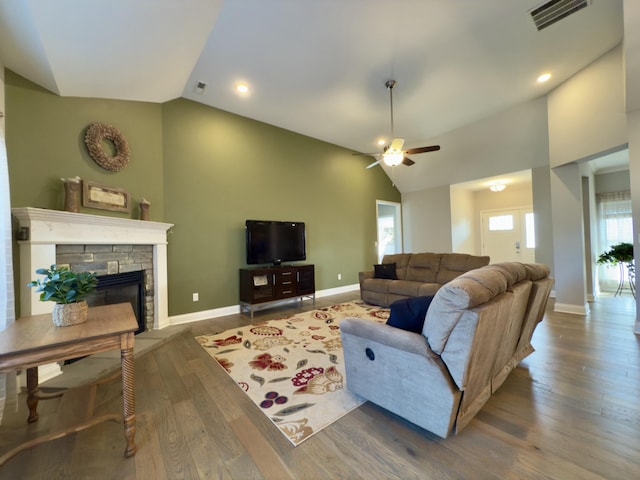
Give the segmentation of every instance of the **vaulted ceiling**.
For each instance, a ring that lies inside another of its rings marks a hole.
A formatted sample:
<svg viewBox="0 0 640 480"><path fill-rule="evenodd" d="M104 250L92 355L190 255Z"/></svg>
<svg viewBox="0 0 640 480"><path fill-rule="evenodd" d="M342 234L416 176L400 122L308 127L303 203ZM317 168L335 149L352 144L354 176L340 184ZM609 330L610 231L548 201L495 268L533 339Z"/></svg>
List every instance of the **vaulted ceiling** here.
<svg viewBox="0 0 640 480"><path fill-rule="evenodd" d="M591 0L587 7L538 32L528 11L541 4L538 0L86 0L25 0L0 2L0 63L58 95L163 102L182 97L361 152L379 152L378 138L389 138L389 96L384 84L390 78L399 82L394 90L395 134L406 139L406 148L427 145L430 138L544 94L620 43L623 35L622 0ZM421 180L413 177L410 168L397 168L396 183L401 191L415 189ZM234 85L241 80L249 85L249 93L243 96L234 93ZM551 80L541 85L535 80L542 72L551 72ZM415 155L414 161L423 162L439 152ZM207 85L200 94L196 87L199 81ZM363 167L372 160L363 157Z"/></svg>

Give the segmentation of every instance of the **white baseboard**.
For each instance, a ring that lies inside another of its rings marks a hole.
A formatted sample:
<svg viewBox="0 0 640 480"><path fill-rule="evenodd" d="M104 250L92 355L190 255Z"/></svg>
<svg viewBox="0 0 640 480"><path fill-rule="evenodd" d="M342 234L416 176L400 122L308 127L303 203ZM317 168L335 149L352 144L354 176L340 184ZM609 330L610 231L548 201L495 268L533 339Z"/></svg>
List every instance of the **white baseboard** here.
<svg viewBox="0 0 640 480"><path fill-rule="evenodd" d="M346 286L333 288L331 289L327 289L316 292L316 298L320 298L324 297L343 293L347 293L351 291L358 291L360 287L358 283Z"/></svg>
<svg viewBox="0 0 640 480"><path fill-rule="evenodd" d="M588 304L581 305L569 304L558 303L556 302L554 306L554 311L556 312L572 314L581 315L587 315L590 310Z"/></svg>
<svg viewBox="0 0 640 480"><path fill-rule="evenodd" d="M222 307L214 309L179 315L169 317L168 325L176 325L189 323L240 313L240 305L231 305L233 306ZM316 298L320 298L347 292L359 290L359 284L354 284L350 285L315 292Z"/></svg>
<svg viewBox="0 0 640 480"><path fill-rule="evenodd" d="M179 315L169 317L169 325L176 325L189 323L214 318L239 313L240 309L239 305L234 305L232 306L222 307L214 309Z"/></svg>

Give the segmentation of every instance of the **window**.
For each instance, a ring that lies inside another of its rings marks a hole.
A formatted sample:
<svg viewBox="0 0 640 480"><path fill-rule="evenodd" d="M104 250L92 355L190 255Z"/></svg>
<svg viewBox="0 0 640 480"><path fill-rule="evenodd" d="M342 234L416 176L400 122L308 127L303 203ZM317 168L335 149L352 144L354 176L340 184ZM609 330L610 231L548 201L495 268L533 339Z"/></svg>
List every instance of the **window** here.
<svg viewBox="0 0 640 480"><path fill-rule="evenodd" d="M631 205L631 196L629 191L606 193L597 195L599 235L599 249L598 254L610 249L612 246L621 242L633 243L633 231ZM599 265L598 270L599 288L604 291L615 291L618 286L620 279L620 272L618 268L615 268ZM627 273L625 270L623 273L626 278Z"/></svg>
<svg viewBox="0 0 640 480"><path fill-rule="evenodd" d="M489 217L489 231L496 231L505 230L509 231L514 229L514 222L513 215L501 215L497 216L493 216Z"/></svg>
<svg viewBox="0 0 640 480"><path fill-rule="evenodd" d="M525 244L526 248L536 248L535 237L535 229L534 216L533 212L529 212L525 214Z"/></svg>

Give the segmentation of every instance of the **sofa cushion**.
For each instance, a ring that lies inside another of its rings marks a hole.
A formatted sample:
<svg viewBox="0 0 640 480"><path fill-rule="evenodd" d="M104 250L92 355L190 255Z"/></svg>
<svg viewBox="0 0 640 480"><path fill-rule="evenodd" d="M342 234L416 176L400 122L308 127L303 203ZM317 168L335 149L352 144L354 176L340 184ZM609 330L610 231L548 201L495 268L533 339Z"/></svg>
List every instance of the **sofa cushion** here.
<svg viewBox="0 0 640 480"><path fill-rule="evenodd" d="M432 283L436 282L436 277L441 261L442 254L430 253L421 253L419 254L413 254L409 262L407 269L406 280L415 281L423 283Z"/></svg>
<svg viewBox="0 0 640 480"><path fill-rule="evenodd" d="M397 279L396 270L396 263L386 263L384 264L378 264L374 265L374 277L380 279L390 279L395 280Z"/></svg>
<svg viewBox="0 0 640 480"><path fill-rule="evenodd" d="M431 296L435 295L435 294L441 286L440 284L434 283L421 283L418 289L418 296Z"/></svg>
<svg viewBox="0 0 640 480"><path fill-rule="evenodd" d="M390 263L396 263L396 272L397 278L402 280L406 279L407 266L413 254L407 253L401 254L389 254L384 256L381 263L383 264Z"/></svg>
<svg viewBox="0 0 640 480"><path fill-rule="evenodd" d="M517 283L523 280L528 279L528 274L524 264L519 262L502 262L498 263L492 264L486 268L494 268L502 270L505 275L507 279L508 284L508 288L510 288Z"/></svg>
<svg viewBox="0 0 640 480"><path fill-rule="evenodd" d="M404 280L395 280L389 282L388 287L388 292L392 294L407 296L413 297L418 296L418 291L421 284L422 283Z"/></svg>
<svg viewBox="0 0 640 480"><path fill-rule="evenodd" d="M371 278L369 279L365 279L363 282L364 291L367 291L381 293L388 293L388 286L391 280L385 279Z"/></svg>
<svg viewBox="0 0 640 480"><path fill-rule="evenodd" d="M489 256L476 256L467 254L451 253L446 254L442 254L439 270L438 270L435 282L441 284L445 284L457 277L462 273L488 265L490 260Z"/></svg>
<svg viewBox="0 0 640 480"><path fill-rule="evenodd" d="M387 324L397 328L417 333L421 332L424 324L426 313L434 296L423 296L395 301L390 306L390 315Z"/></svg>
<svg viewBox="0 0 640 480"><path fill-rule="evenodd" d="M546 278L550 275L550 268L544 264L537 263L533 264L523 264L526 270L528 275L528 279L535 281Z"/></svg>
<svg viewBox="0 0 640 480"><path fill-rule="evenodd" d="M467 272L454 279L438 290L427 312L423 329L423 334L427 339L432 350L441 356L451 332L467 309L475 307L488 301L507 289L507 280L503 271L499 269L482 268Z"/></svg>

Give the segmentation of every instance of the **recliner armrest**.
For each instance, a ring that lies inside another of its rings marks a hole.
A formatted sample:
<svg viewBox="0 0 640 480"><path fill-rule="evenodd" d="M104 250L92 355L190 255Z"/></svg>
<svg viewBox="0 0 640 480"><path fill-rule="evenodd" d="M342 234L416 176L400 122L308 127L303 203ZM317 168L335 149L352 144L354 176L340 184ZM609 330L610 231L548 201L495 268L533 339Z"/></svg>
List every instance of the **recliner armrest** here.
<svg viewBox="0 0 640 480"><path fill-rule="evenodd" d="M375 278L374 277L374 271L372 270L370 271L365 271L359 272L359 284L361 291L363 288L363 282L367 279Z"/></svg>
<svg viewBox="0 0 640 480"><path fill-rule="evenodd" d="M359 272L359 281L361 285L362 283L365 279L374 278L374 271L372 270L370 271L365 271Z"/></svg>
<svg viewBox="0 0 640 480"><path fill-rule="evenodd" d="M382 324L359 318L345 318L340 323L340 329L342 334L352 335L370 340L397 349L427 357L431 357L435 355L430 349L424 336L420 334L396 328L386 324Z"/></svg>

